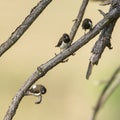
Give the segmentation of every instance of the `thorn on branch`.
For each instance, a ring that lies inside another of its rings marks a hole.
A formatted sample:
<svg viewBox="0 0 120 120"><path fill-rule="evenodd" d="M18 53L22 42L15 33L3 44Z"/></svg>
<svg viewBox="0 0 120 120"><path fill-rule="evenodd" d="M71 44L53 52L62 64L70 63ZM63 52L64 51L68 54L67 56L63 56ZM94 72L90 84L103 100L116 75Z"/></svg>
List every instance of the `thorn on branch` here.
<svg viewBox="0 0 120 120"><path fill-rule="evenodd" d="M44 76L46 73L44 69L42 68L42 64L41 66L37 67L37 71Z"/></svg>
<svg viewBox="0 0 120 120"><path fill-rule="evenodd" d="M103 10L98 9L98 10L100 13L101 14L104 16L107 14L102 11Z"/></svg>
<svg viewBox="0 0 120 120"><path fill-rule="evenodd" d="M66 60L60 61L63 63L68 62L69 59L64 59Z"/></svg>
<svg viewBox="0 0 120 120"><path fill-rule="evenodd" d="M71 21L74 22L78 21L78 19L74 19L74 20Z"/></svg>

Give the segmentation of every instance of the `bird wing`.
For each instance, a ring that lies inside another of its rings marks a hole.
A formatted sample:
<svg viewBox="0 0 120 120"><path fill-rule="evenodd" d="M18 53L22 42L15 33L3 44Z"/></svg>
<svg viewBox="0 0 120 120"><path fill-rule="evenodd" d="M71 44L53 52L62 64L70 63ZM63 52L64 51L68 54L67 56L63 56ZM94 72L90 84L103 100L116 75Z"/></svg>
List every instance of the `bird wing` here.
<svg viewBox="0 0 120 120"><path fill-rule="evenodd" d="M60 47L61 43L62 44L63 39L62 36L55 47Z"/></svg>

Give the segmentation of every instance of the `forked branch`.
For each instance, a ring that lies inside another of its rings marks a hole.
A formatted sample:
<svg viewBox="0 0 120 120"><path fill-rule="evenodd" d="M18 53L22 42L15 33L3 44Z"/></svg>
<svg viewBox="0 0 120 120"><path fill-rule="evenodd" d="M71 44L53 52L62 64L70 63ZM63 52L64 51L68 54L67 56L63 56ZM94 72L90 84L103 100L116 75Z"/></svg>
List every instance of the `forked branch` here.
<svg viewBox="0 0 120 120"><path fill-rule="evenodd" d="M61 53L57 55L56 56L45 63L39 66L37 71L34 72L33 75L31 75L21 88L19 90L13 99L11 105L10 105L6 114L4 118L4 120L11 120L15 114L16 111L20 102L24 96L24 92L25 94L28 89L29 89L32 84L36 82L39 78L43 77L46 73L62 61L71 55L87 43L101 31L101 29L102 29L108 24L109 24L110 21L114 20L114 18L118 17L120 14L120 8L118 9L119 8L115 8L113 9L107 14L106 15L100 22L98 22L92 30L93 31L91 31L87 33L78 40L72 44L69 48L65 50Z"/></svg>

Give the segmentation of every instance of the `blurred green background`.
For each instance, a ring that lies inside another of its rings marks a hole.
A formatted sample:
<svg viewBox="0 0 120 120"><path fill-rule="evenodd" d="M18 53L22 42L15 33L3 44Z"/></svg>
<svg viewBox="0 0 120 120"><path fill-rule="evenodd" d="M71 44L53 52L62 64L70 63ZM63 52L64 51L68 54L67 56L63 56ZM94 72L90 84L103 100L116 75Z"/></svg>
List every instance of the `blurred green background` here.
<svg viewBox="0 0 120 120"><path fill-rule="evenodd" d="M88 120L92 112L92 108L93 108L99 96L104 85L96 86L95 83L101 80L105 80L109 79L113 72L119 64L120 54L119 42L120 34L119 35L120 27L120 21L118 21L112 36L112 44L113 48L112 50L106 49L97 67L95 66L92 74L89 81L85 81L85 76L89 60L90 54L91 49L98 38L98 36L78 51L77 51L75 56L71 56L68 62L64 64L60 64L47 73L47 75L41 79L36 82L45 85L47 89L47 93L43 96L43 100L41 104L35 106L36 97L24 97L21 102L18 109L16 114L13 120L41 120ZM4 119L3 118L10 104L12 99L15 95L18 90L24 83L31 74L36 70L37 66L44 63L53 57L54 57L54 53L59 53L59 49L54 47L58 41L61 35L65 32L69 33L71 28L73 24L72 20L74 20L78 13L82 0L53 0L53 1L38 18L27 31L14 46L3 55L0 59L0 119ZM0 40L0 44L7 40L13 31L21 24L24 19L29 13L32 7L38 3L38 0L22 0L18 1L14 0L10 1L6 0L0 0ZM119 87L110 98L103 108L101 110L97 117L97 120L119 120L120 118L118 111L120 111L120 107L119 102L120 98ZM101 19L104 17L98 12L98 9L102 9L104 12L108 12L108 6L103 7L99 6L99 2L90 2L86 10L84 18L87 17L92 19L94 25ZM80 36L84 35L84 31L80 27L76 35L75 40L81 37Z"/></svg>

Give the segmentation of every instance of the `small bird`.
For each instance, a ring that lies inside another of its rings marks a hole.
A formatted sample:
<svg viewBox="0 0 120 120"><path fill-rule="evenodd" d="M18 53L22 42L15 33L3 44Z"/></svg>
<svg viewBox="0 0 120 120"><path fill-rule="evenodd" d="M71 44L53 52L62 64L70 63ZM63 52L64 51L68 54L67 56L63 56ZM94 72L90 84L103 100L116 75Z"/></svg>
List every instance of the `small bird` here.
<svg viewBox="0 0 120 120"><path fill-rule="evenodd" d="M86 32L87 29L92 30L92 20L88 18L87 18L83 20L82 25L82 30L83 28Z"/></svg>
<svg viewBox="0 0 120 120"><path fill-rule="evenodd" d="M30 92L37 96L38 95L45 94L47 90L46 89L44 86L40 84L35 84L37 85L33 85L29 90L29 92Z"/></svg>
<svg viewBox="0 0 120 120"><path fill-rule="evenodd" d="M56 46L54 47L59 47L61 52L62 49L63 50L67 49L71 44L71 41L69 35L66 33L65 32L59 40Z"/></svg>
<svg viewBox="0 0 120 120"><path fill-rule="evenodd" d="M40 104L42 100L42 95L46 93L47 90L43 85L39 84L35 84L37 85L33 85L25 94L26 95L32 95L38 97L38 100L34 103L36 104Z"/></svg>

